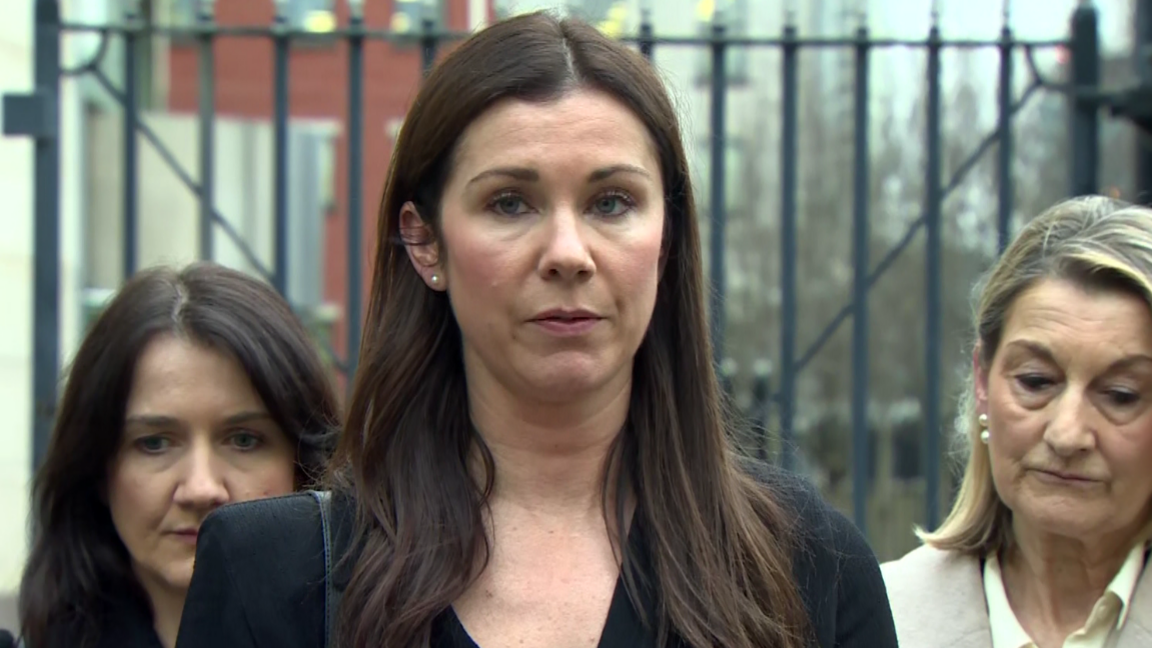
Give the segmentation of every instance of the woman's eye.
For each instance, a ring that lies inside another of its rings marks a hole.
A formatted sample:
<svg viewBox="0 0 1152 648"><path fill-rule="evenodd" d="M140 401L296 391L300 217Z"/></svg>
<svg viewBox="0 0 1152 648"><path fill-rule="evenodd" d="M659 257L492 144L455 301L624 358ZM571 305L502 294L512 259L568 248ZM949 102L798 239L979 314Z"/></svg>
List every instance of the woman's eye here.
<svg viewBox="0 0 1152 648"><path fill-rule="evenodd" d="M525 212L525 206L524 201L520 196L512 194L507 194L498 197L490 203L490 208L501 215L510 216L515 216Z"/></svg>
<svg viewBox="0 0 1152 648"><path fill-rule="evenodd" d="M241 450L251 450L255 449L261 445L262 440L258 435L245 432L234 434L230 439L234 447Z"/></svg>
<svg viewBox="0 0 1152 648"><path fill-rule="evenodd" d="M1106 390L1106 395L1113 404L1123 407L1134 404L1140 399L1139 394L1128 390L1118 389Z"/></svg>
<svg viewBox="0 0 1152 648"><path fill-rule="evenodd" d="M1025 374L1016 377L1017 382L1028 391L1039 391L1053 384L1052 380L1045 376L1037 374Z"/></svg>
<svg viewBox="0 0 1152 648"><path fill-rule="evenodd" d="M148 436L137 439L133 444L140 450L149 454L157 454L163 452L169 448L170 444L170 440L165 437L159 436Z"/></svg>
<svg viewBox="0 0 1152 648"><path fill-rule="evenodd" d="M605 216L618 216L629 211L633 206L633 202L626 197L616 194L610 194L599 197L594 201L593 206L598 215Z"/></svg>

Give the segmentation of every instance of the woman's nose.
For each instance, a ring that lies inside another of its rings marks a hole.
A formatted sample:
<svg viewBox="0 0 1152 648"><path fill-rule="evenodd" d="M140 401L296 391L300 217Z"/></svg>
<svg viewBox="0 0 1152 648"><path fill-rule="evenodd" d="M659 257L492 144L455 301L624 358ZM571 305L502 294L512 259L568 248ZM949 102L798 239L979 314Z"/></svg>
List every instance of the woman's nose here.
<svg viewBox="0 0 1152 648"><path fill-rule="evenodd" d="M586 278L595 272L595 266L589 247L588 234L581 214L568 207L562 207L553 212L546 221L547 233L545 248L541 256L540 269L545 279L557 279L569 281Z"/></svg>
<svg viewBox="0 0 1152 648"><path fill-rule="evenodd" d="M175 501L180 505L195 509L210 510L227 503L229 497L221 469L209 444L203 443L193 445L182 460L180 468L182 473L174 495Z"/></svg>

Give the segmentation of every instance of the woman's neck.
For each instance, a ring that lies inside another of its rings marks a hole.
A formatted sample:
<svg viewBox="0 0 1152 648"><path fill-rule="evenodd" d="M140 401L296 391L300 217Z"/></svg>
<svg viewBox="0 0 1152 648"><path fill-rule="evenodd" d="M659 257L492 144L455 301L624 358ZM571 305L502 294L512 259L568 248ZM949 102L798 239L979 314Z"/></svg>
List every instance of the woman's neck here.
<svg viewBox="0 0 1152 648"><path fill-rule="evenodd" d="M542 514L565 516L579 512L602 511L605 483L612 483L612 476L605 473L608 458L626 422L630 396L630 384L625 384L613 392L585 402L562 404L532 404L519 402L500 393L470 389L470 407L473 421L492 455L496 468L492 499Z"/></svg>
<svg viewBox="0 0 1152 648"><path fill-rule="evenodd" d="M1038 641L1037 634L1050 634L1064 637L1083 626L1096 603L1120 569L1128 555L1132 542L1130 534L1100 538L1093 542L1085 542L1041 532L1016 524L1014 545L1001 559L1006 594L1021 625Z"/></svg>

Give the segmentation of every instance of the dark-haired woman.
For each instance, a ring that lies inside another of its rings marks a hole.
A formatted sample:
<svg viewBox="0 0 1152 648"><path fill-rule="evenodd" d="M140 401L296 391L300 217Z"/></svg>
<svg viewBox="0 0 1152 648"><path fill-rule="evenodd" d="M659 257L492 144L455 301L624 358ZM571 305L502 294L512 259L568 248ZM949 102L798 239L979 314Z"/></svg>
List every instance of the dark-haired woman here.
<svg viewBox="0 0 1152 648"><path fill-rule="evenodd" d="M45 462L36 475L33 492L34 537L20 592L19 607L24 645L30 648L173 648L189 583L201 523L211 511L227 503L286 494L313 482L321 474L339 425L338 407L328 374L305 329L282 298L267 285L242 273L211 264L197 264L180 271L150 268L129 279L90 329L72 363Z"/></svg>
<svg viewBox="0 0 1152 648"><path fill-rule="evenodd" d="M339 648L678 646L705 648L895 647L896 641L879 565L859 533L806 486L763 468L739 465L730 445L707 333L700 244L687 165L672 104L655 71L640 55L581 23L535 13L507 20L474 35L443 61L423 84L399 136L382 202L372 299L348 420L334 461L329 545L316 501L304 495L226 507L207 520L178 648L322 648L327 633Z"/></svg>

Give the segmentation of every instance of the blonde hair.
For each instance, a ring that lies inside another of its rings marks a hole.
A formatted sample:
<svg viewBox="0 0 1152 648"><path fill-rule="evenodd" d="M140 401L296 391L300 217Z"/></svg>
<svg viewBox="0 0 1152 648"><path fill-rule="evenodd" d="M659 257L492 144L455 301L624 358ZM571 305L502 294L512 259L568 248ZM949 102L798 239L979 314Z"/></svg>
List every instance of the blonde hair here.
<svg viewBox="0 0 1152 648"><path fill-rule="evenodd" d="M1056 278L1093 286L1103 286L1137 295L1152 307L1152 210L1105 197L1091 196L1061 201L1027 224L976 288L974 318L976 361L988 368L997 351L1010 310L1017 297L1040 280ZM957 419L958 442L967 459L958 496L947 518L934 533L917 528L918 538L932 547L984 556L1011 545L1011 513L995 490L987 448L979 439L981 428L975 406L975 372L969 372Z"/></svg>

